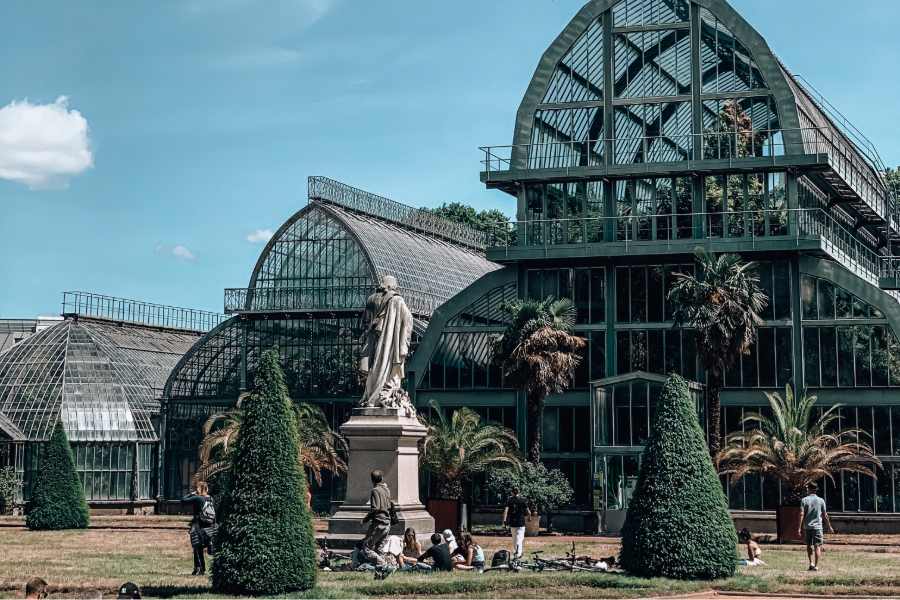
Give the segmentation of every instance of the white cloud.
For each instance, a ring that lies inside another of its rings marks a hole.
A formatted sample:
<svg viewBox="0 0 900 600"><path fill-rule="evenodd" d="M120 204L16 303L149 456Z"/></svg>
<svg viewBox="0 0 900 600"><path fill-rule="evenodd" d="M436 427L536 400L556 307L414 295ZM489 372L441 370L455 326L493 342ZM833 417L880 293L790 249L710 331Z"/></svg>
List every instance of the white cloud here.
<svg viewBox="0 0 900 600"><path fill-rule="evenodd" d="M267 243L273 236L273 232L269 229L262 230L257 229L245 235L246 241L252 243Z"/></svg>
<svg viewBox="0 0 900 600"><path fill-rule="evenodd" d="M170 256L177 259L192 261L196 260L196 254L185 246L181 245L159 244L155 247L155 252Z"/></svg>
<svg viewBox="0 0 900 600"><path fill-rule="evenodd" d="M86 119L77 111L68 109L66 96L60 96L54 104L32 104L26 100L19 102L14 101L0 109L0 178L23 183L33 190L44 189L64 189L69 187L69 179L93 167L94 157L88 135L89 129Z"/></svg>

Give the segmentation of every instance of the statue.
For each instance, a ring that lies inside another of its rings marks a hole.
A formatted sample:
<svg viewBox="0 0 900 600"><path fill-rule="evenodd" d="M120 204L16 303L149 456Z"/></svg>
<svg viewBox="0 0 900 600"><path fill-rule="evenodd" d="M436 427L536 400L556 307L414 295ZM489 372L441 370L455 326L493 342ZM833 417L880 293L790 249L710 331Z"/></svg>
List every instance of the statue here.
<svg viewBox="0 0 900 600"><path fill-rule="evenodd" d="M377 289L366 301L363 324L365 329L360 367L360 377L365 379L365 391L359 407L400 408L400 416L416 417L416 411L401 384L404 374L404 363L409 350L413 325L413 317L404 300L397 290L397 280L391 276L384 276Z"/></svg>

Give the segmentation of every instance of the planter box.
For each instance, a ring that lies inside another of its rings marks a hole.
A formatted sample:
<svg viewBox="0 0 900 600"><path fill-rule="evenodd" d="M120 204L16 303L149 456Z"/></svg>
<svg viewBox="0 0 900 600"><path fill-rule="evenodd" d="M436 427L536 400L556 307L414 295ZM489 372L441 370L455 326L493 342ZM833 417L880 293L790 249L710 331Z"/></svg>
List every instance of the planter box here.
<svg viewBox="0 0 900 600"><path fill-rule="evenodd" d="M800 507L790 507L782 506L777 509L777 538L779 543L787 541L806 541L802 535L798 535L798 530L801 523L801 511Z"/></svg>
<svg viewBox="0 0 900 600"><path fill-rule="evenodd" d="M539 533L541 517L539 516L525 516L525 537L537 537Z"/></svg>
<svg viewBox="0 0 900 600"><path fill-rule="evenodd" d="M454 534L459 531L459 500L448 500L430 499L428 502L428 512L435 520L434 531L440 533L447 529L451 530Z"/></svg>

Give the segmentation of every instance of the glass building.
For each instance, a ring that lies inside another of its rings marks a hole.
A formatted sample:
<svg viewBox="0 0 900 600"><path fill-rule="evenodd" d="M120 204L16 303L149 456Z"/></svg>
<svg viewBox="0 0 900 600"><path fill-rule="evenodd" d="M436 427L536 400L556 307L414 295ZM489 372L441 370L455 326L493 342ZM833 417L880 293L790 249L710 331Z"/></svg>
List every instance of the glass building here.
<svg viewBox="0 0 900 600"><path fill-rule="evenodd" d="M877 480L848 473L823 489L831 514L869 513L866 520L900 511L900 383L900 308L893 252L898 239L895 193L885 185L885 168L873 146L804 80L789 73L759 34L725 0L593 0L585 4L543 54L517 111L511 146L483 148L482 183L517 198L517 216L488 239L485 257L503 268L489 273L441 306L430 321L408 369L420 407L433 398L446 407L471 406L492 419L515 425L524 442L524 398L506 384L501 370L491 365L486 337L505 328L497 305L503 298L569 297L578 308L577 332L589 341L569 391L547 398L542 437L544 462L566 472L576 493L571 509L597 511L607 532L619 529L636 482L641 452L665 374L676 371L689 380L703 422L705 375L695 360L693 330L675 328L666 296L676 272L692 272L694 247L736 253L760 263L761 284L770 298L754 349L726 374L722 400L725 433L740 427L741 414L767 404L763 391L782 391L786 383L808 386L823 407L842 402L841 423L867 432L884 467ZM725 486L732 510L772 512L780 501L778 484L749 476L736 487ZM475 502L491 503L476 480Z"/></svg>
<svg viewBox="0 0 900 600"><path fill-rule="evenodd" d="M58 419L62 420L72 448L88 502L92 508L124 508L130 511L154 510L157 486L156 473L159 418L159 395L167 377L180 358L221 315L180 309L77 292L64 294L64 315L0 353L0 465L14 467L24 483L18 501L29 501L46 446Z"/></svg>
<svg viewBox="0 0 900 600"><path fill-rule="evenodd" d="M184 496L199 465L197 448L202 437L202 425L212 413L232 407L241 393L251 388L261 352L277 345L291 399L320 403L334 430L344 423L364 390L357 374L362 335L361 317L367 297L375 291L376 283L387 274L395 277L415 318L412 355L436 308L485 274L502 268L484 258L485 235L404 205L325 178L309 178L309 203L282 225L263 250L246 288L225 290L225 312L234 315L210 331L187 352L169 376L164 389L164 445L160 471L165 497L174 500ZM329 510L331 500L343 499L343 481L323 473L322 487L310 478L314 510Z"/></svg>

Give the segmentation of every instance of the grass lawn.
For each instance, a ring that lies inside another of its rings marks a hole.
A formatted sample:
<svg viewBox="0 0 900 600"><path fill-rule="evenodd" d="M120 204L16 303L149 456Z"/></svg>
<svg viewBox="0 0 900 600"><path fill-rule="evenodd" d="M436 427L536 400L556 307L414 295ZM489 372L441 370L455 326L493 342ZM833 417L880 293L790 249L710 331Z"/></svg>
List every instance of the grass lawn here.
<svg viewBox="0 0 900 600"><path fill-rule="evenodd" d="M373 580L370 573L320 573L319 587L306 594L286 597L331 598L388 597L521 598L633 598L701 592L706 590L776 592L783 593L900 595L900 547L865 547L866 539L844 536L842 541L860 543L853 546L833 546L826 549L821 572L808 573L804 547L763 546L766 567L741 567L737 576L719 582L682 582L658 579L647 580L619 574L539 573L435 573L427 575L399 573L382 582ZM0 597L20 598L26 579L40 575L51 585L51 597L79 598L85 589L97 588L110 596L126 580L139 584L147 597L198 598L211 597L208 578L189 576L192 566L186 518L162 519L157 529L134 529L146 522L146 518L108 518L114 528L59 532L33 532L17 527L0 527ZM601 539L544 537L526 542L527 550L543 549L546 555L563 555L572 538L580 552L599 557L617 553L617 544ZM509 538L479 537L488 558L497 550L509 547ZM107 518L92 519L92 525L101 525ZM14 521L4 517L0 524L15 525Z"/></svg>

